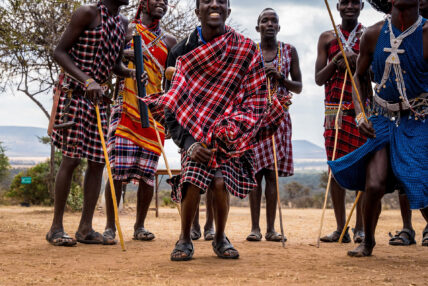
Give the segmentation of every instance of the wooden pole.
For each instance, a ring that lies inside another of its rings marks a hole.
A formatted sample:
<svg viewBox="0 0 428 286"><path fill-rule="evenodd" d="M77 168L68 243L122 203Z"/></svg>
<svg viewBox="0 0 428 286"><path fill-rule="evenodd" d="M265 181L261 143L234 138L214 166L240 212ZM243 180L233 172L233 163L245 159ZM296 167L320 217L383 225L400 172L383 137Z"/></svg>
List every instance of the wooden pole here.
<svg viewBox="0 0 428 286"><path fill-rule="evenodd" d="M279 179L278 172L277 159L276 148L274 135L272 135L272 145L274 156L275 173L276 179L276 183L277 199L278 207L280 222L280 227L282 238L282 245L284 249L285 247L285 238L283 224L282 211L280 198L279 185ZM272 101L270 85L270 81L268 78L268 82L269 102L271 103Z"/></svg>
<svg viewBox="0 0 428 286"><path fill-rule="evenodd" d="M354 211L356 207L363 192L359 191L358 190L358 194L356 198L352 208L348 217L345 225L342 231L341 235L339 239L339 243L341 244L344 236L348 227L350 220L352 217Z"/></svg>
<svg viewBox="0 0 428 286"><path fill-rule="evenodd" d="M102 144L104 155L106 163L106 167L108 172L110 187L113 204L115 219L116 226L118 231L121 246L123 251L126 251L122 232L120 225L117 205L116 194L113 179L107 151L106 144L104 139L104 135L102 130L100 113L98 104L95 104L95 108L97 117L97 121L98 129L100 135L100 139Z"/></svg>
<svg viewBox="0 0 428 286"><path fill-rule="evenodd" d="M152 117L153 121L153 123L157 138L159 147L160 147L165 163L170 180L173 176L164 150L160 136L159 132L157 128L157 124L156 120ZM176 206L180 216L181 216L181 204L179 203L175 203Z"/></svg>
<svg viewBox="0 0 428 286"><path fill-rule="evenodd" d="M336 112L335 125L335 136L332 161L333 160L334 162L336 155L337 145L339 130L338 121L340 112L342 108L343 97L347 81L347 77L348 73L345 73L343 85L342 87L340 100L337 113ZM320 224L317 240L317 246L319 249L322 229L323 227L325 213L328 199L329 189L330 191L332 177L331 170L329 170L328 182L326 188L324 202L323 207Z"/></svg>

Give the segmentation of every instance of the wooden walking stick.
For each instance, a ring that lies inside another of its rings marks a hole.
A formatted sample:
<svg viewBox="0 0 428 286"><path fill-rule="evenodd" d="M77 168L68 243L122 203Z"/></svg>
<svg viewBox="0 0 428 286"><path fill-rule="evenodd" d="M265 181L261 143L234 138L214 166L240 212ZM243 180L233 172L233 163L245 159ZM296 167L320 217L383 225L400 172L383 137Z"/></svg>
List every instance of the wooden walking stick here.
<svg viewBox="0 0 428 286"><path fill-rule="evenodd" d="M97 117L97 121L98 129L100 135L100 139L102 144L104 155L106 163L106 167L108 172L110 187L112 200L113 204L115 219L116 226L118 231L121 246L123 251L126 251L122 232L120 225L117 206L116 194L113 179L107 151L106 144L104 139L104 135L102 130L100 113L98 104L95 104L95 108Z"/></svg>
<svg viewBox="0 0 428 286"><path fill-rule="evenodd" d="M363 192L359 191L355 201L348 217L345 225L342 231L341 235L339 239L339 243L341 244L344 236L348 227L350 220L352 217L354 211Z"/></svg>
<svg viewBox="0 0 428 286"><path fill-rule="evenodd" d="M340 38L334 19L329 5L328 0L324 0L327 9L334 29L337 41L343 57L346 65L347 73L345 74L349 74L353 88L360 106L361 112L366 122L368 122L368 120L365 113L363 104L357 87L350 68L349 63ZM329 190L331 182L331 169L329 172L329 177L323 209L317 241L317 247L319 248L320 244L320 240L323 223L327 199L328 190ZM356 204L358 202L356 199ZM359 199L358 195L357 199ZM336 141L335 144L336 147Z"/></svg>
<svg viewBox="0 0 428 286"><path fill-rule="evenodd" d="M345 73L344 80L341 92L340 100L338 108L335 119L335 136L333 152L332 160L334 161L336 156L337 146L338 136L339 132L339 128L338 124L339 116L342 106L344 92L346 86L348 73ZM327 185L325 193L323 208L321 218L320 226L318 234L317 242L317 246L319 249L320 243L320 239L323 226L324 218L328 199L329 189L330 191L332 177L331 170L329 170L328 182Z"/></svg>
<svg viewBox="0 0 428 286"><path fill-rule="evenodd" d="M284 249L285 247L285 238L283 224L282 213L280 197L279 186L279 179L278 172L277 159L276 148L274 135L272 135L272 145L274 156L275 173L276 179L276 183L277 199L278 207L280 222L280 227L282 238L282 245ZM270 85L270 80L268 79L267 78L268 82L269 102L272 103L272 99Z"/></svg>
<svg viewBox="0 0 428 286"><path fill-rule="evenodd" d="M158 142L160 148L164 159L168 174L170 179L173 177L166 155L164 150L159 132L157 128L157 123L153 117L152 116L153 122L153 123L157 138ZM175 203L176 206L180 216L181 216L181 204L179 203Z"/></svg>

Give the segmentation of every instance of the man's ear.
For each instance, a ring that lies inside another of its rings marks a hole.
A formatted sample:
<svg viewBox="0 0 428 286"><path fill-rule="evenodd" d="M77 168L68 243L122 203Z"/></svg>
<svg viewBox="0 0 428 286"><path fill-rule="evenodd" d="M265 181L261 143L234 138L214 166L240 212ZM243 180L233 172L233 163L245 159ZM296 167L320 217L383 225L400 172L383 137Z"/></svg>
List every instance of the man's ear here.
<svg viewBox="0 0 428 286"><path fill-rule="evenodd" d="M194 10L196 15L199 20L200 20L200 18L199 9L197 8Z"/></svg>
<svg viewBox="0 0 428 286"><path fill-rule="evenodd" d="M260 28L258 24L255 28L258 33L260 33Z"/></svg>
<svg viewBox="0 0 428 286"><path fill-rule="evenodd" d="M278 27L278 32L280 32L281 28L280 24Z"/></svg>
<svg viewBox="0 0 428 286"><path fill-rule="evenodd" d="M339 10L339 1L336 5L336 8L338 12Z"/></svg>
<svg viewBox="0 0 428 286"><path fill-rule="evenodd" d="M227 19L229 17L231 13L231 9L229 7L228 10Z"/></svg>
<svg viewBox="0 0 428 286"><path fill-rule="evenodd" d="M361 9L362 11L364 8L364 4L366 3L362 2Z"/></svg>

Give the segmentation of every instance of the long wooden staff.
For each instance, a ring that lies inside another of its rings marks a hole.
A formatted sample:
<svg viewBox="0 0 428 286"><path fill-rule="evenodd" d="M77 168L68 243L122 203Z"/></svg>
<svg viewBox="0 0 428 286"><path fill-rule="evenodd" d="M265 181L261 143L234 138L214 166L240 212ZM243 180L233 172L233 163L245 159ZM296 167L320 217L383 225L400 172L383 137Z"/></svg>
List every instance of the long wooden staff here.
<svg viewBox="0 0 428 286"><path fill-rule="evenodd" d="M328 3L328 0L324 0L327 9L329 14L330 19L332 23L335 33L337 41L346 65L347 73L350 77L353 88L360 106L361 112L366 122L368 122L364 109L364 105L363 104L357 87L350 68L348 60L341 41L330 7ZM317 247L319 247L321 234L323 223L325 211L326 204L326 200L325 200L321 219L319 232L317 240ZM329 185L331 182L331 170L329 173L328 187L329 189ZM356 200L354 204L356 205L361 196L357 196Z"/></svg>
<svg viewBox="0 0 428 286"><path fill-rule="evenodd" d="M277 163L277 156L276 151L275 138L273 134L272 136L272 145L274 156L275 173L276 179L276 183L277 199L278 207L280 222L280 227L282 238L282 245L285 249L285 238L283 225L282 212L280 199L279 184L278 168ZM268 83L269 101L271 103L272 103L272 99L270 85L270 79L267 79Z"/></svg>
<svg viewBox="0 0 428 286"><path fill-rule="evenodd" d="M157 128L157 123L153 117L152 116L153 122L153 123L157 138L159 147L160 147L165 163L170 180L173 176L170 168L169 165L166 154L164 150L159 132ZM179 203L175 203L176 206L180 216L181 216L181 204Z"/></svg>
<svg viewBox="0 0 428 286"><path fill-rule="evenodd" d="M123 251L126 251L122 232L120 225L117 206L116 194L112 175L109 159L103 132L102 130L100 113L98 104L95 104L95 108L97 117L97 121L98 129L100 135L100 139L102 144L104 155L106 163L106 167L108 172L110 187L112 200L113 204L115 219L116 226L118 231L121 246Z"/></svg>
<svg viewBox="0 0 428 286"><path fill-rule="evenodd" d="M354 211L363 192L359 191L352 208L348 217L345 225L342 231L341 235L339 239L339 243L341 244L344 236L348 227L350 220L352 217Z"/></svg>
<svg viewBox="0 0 428 286"><path fill-rule="evenodd" d="M337 145L339 130L338 122L339 118L340 111L341 111L344 93L347 81L347 79L348 73L345 73L344 80L341 92L340 100L338 108L335 119L335 135L333 152L332 159L334 162L336 155ZM332 177L331 170L329 170L328 182L326 188L324 200L323 209L321 217L320 226L317 241L317 246L319 249L320 243L320 239L323 225L326 207L327 206L328 196L331 184Z"/></svg>

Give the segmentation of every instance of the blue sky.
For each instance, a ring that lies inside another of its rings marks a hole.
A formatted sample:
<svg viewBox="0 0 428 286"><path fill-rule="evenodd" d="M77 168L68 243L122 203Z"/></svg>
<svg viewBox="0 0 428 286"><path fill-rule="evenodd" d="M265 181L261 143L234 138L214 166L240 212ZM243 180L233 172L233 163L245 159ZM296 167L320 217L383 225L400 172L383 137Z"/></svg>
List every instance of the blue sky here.
<svg viewBox="0 0 428 286"><path fill-rule="evenodd" d="M303 78L303 92L299 95L295 95L290 111L293 123L293 139L299 139L308 140L320 146L324 146L323 131L323 116L324 109L323 104L324 88L316 86L314 79L314 68L316 57L316 49L318 38L321 32L332 28L323 0L231 0L232 17L233 21L245 29L244 34L254 40L258 41L259 37L254 28L259 14L264 8L269 7L276 9L279 15L281 28L278 38L282 41L293 44L298 51ZM18 93L13 95L0 94L0 125L9 125L47 127L48 121L36 105L23 95ZM366 6L361 14L360 21L367 26L375 23L383 19L383 15L372 9L369 4L365 2ZM340 18L335 8L337 1L329 0L335 19L339 24ZM51 94L44 96L43 101L50 112L51 101ZM174 150L173 145L168 144L170 150Z"/></svg>

